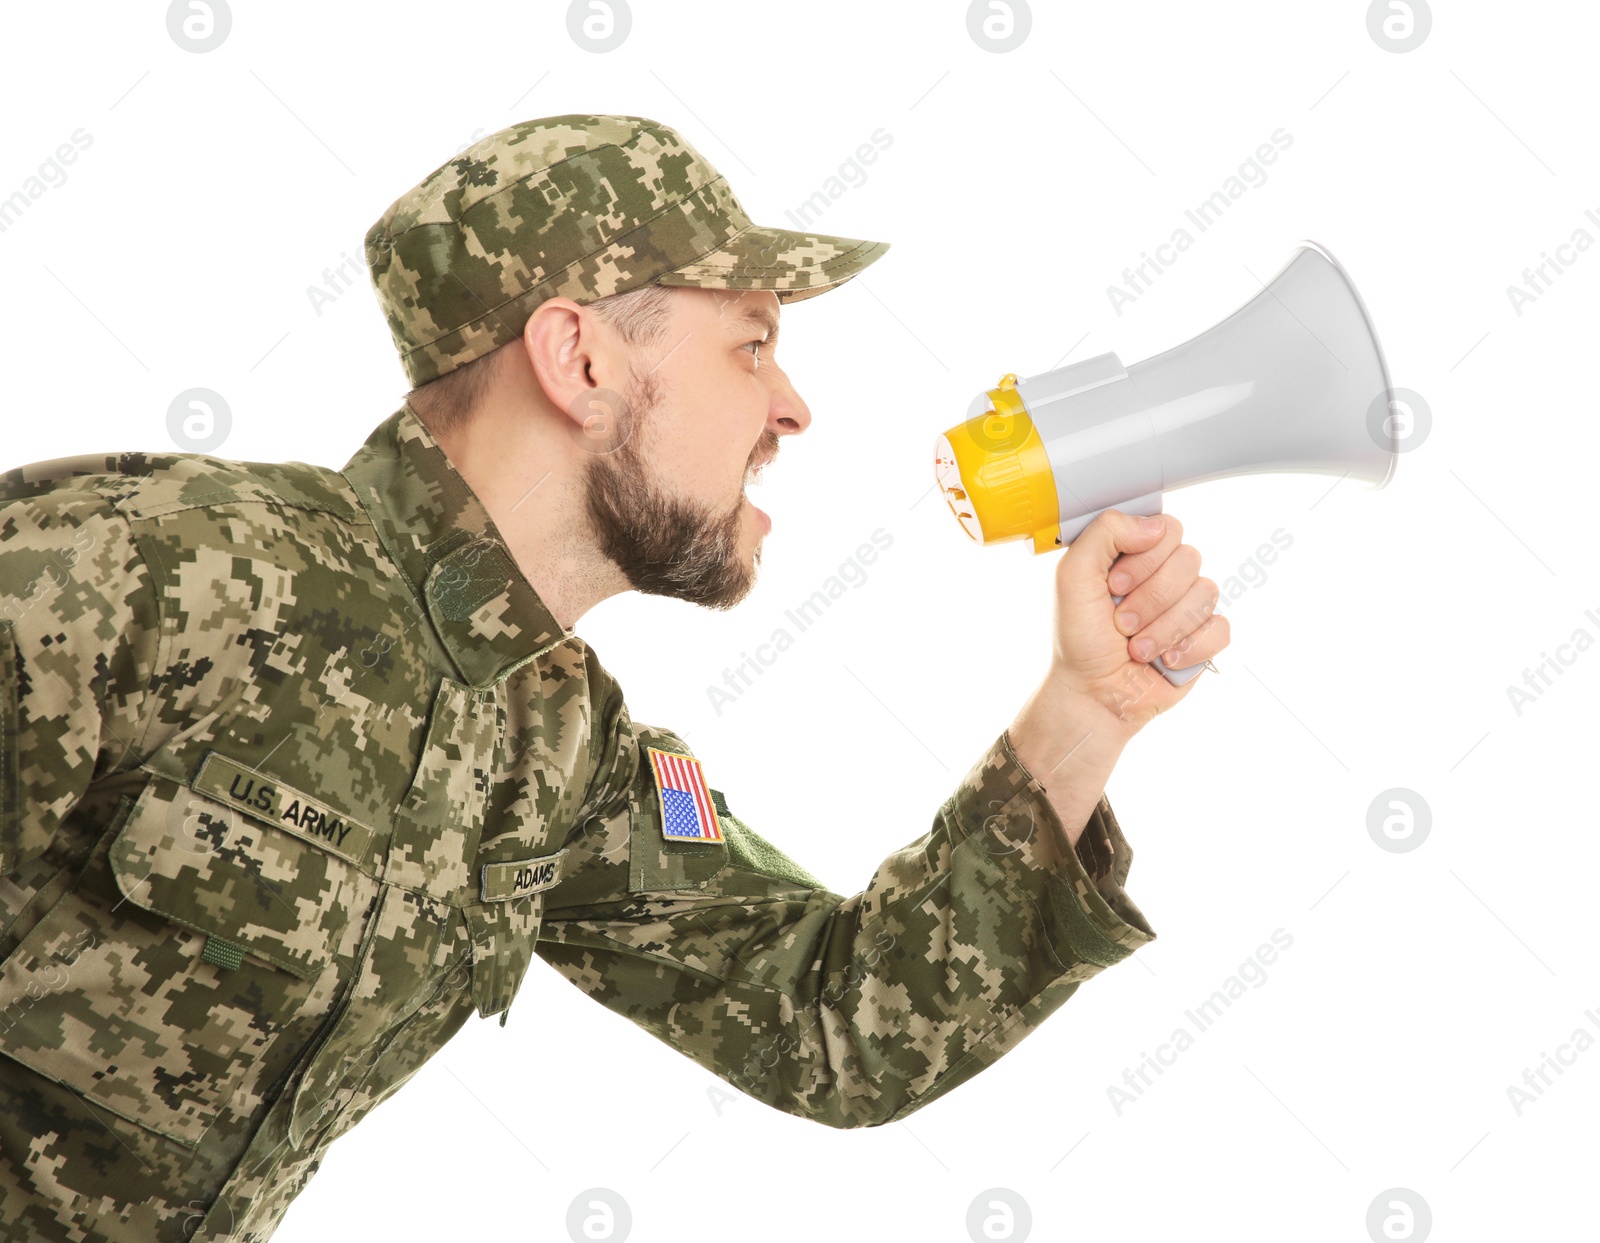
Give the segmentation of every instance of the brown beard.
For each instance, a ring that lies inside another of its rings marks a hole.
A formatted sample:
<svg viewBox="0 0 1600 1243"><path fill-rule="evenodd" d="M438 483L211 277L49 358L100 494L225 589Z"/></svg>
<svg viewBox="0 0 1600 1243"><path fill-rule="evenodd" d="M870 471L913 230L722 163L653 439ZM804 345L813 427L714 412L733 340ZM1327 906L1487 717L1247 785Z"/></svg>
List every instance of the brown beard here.
<svg viewBox="0 0 1600 1243"><path fill-rule="evenodd" d="M616 449L595 455L585 479L587 513L601 552L618 567L633 588L644 594L672 597L717 610L728 610L745 598L755 584L760 557L759 544L749 565L740 556L743 496L723 515L662 490L647 465L648 449L642 446L648 415L659 401L659 388L652 377L632 374L627 398L633 433ZM751 456L752 462L775 452L777 436L768 429Z"/></svg>

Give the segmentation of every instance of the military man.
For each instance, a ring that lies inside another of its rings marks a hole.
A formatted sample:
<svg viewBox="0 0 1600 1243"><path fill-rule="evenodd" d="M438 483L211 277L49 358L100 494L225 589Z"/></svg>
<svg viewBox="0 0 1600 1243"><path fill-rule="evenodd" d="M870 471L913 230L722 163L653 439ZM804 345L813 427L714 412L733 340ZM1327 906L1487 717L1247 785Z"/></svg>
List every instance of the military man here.
<svg viewBox="0 0 1600 1243"><path fill-rule="evenodd" d="M1103 514L1059 561L1055 648L1039 688L935 812L929 832L889 855L860 894L840 897L737 817L679 734L632 721L619 686L572 626L597 601L630 589L727 609L750 591L768 521L743 495L748 478L812 417L773 355L779 307L837 287L884 254L885 244L753 227L724 178L673 130L638 116L558 116L515 125L475 144L394 203L366 236L366 260L413 392L340 470L179 454L93 456L20 467L0 479L0 1234L39 1240L267 1239L334 1141L408 1080L473 1014L504 1019L535 955L594 998L766 1104L835 1127L872 1126L904 1117L993 1063L1093 976L1155 937L1123 889L1132 856L1102 790L1119 752L1149 718L1184 698L1148 665L1202 663L1228 642L1211 584L1176 521Z"/></svg>

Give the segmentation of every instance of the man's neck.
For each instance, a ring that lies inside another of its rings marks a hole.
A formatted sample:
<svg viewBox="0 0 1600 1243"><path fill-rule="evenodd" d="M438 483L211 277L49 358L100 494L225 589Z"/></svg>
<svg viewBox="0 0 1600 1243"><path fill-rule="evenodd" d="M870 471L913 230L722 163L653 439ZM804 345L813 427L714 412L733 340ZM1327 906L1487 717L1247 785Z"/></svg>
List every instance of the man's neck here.
<svg viewBox="0 0 1600 1243"><path fill-rule="evenodd" d="M602 600L632 589L617 567L597 550L587 519L584 485L567 443L552 442L548 423L532 417L511 417L489 405L473 414L466 427L435 439L487 511L521 572L563 629L571 630L579 618ZM534 464L519 471L517 463Z"/></svg>

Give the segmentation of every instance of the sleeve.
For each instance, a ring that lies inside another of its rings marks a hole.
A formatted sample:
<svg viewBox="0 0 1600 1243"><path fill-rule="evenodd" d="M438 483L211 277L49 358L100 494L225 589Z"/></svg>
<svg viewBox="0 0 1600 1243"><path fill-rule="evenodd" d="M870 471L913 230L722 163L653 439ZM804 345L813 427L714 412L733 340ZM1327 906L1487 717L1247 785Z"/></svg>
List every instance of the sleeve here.
<svg viewBox="0 0 1600 1243"><path fill-rule="evenodd" d="M1002 732L936 813L930 831L883 861L863 891L847 898L834 893L726 810L726 799L714 793L725 842L668 841L645 746L693 755L678 734L631 723L625 706L617 707L603 771L608 788L568 839L578 863L548 896L537 953L572 983L743 1091L775 1108L837 1127L871 1126L900 1119L972 1077L1017 1044L1093 976L1156 937L1123 888L1132 855L1103 797L1073 852L1042 786L1024 768Z"/></svg>
<svg viewBox="0 0 1600 1243"><path fill-rule="evenodd" d="M126 520L98 495L61 491L0 500L0 877L12 877L45 854L63 822L96 777L140 762L136 749L143 707L148 702L159 636L159 617L154 585Z"/></svg>

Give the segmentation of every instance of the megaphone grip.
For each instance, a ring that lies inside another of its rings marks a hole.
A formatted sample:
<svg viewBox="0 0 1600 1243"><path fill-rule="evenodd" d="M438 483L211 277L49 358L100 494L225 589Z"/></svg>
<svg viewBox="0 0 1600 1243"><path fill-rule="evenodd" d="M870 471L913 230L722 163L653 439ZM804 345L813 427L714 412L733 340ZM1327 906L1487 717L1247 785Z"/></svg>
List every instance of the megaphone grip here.
<svg viewBox="0 0 1600 1243"><path fill-rule="evenodd" d="M1158 655L1150 662L1172 686L1182 686L1199 674L1206 667L1204 662L1175 670L1169 669ZM1119 605L1126 596L1120 595L1112 595L1113 605Z"/></svg>

